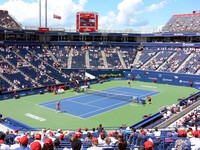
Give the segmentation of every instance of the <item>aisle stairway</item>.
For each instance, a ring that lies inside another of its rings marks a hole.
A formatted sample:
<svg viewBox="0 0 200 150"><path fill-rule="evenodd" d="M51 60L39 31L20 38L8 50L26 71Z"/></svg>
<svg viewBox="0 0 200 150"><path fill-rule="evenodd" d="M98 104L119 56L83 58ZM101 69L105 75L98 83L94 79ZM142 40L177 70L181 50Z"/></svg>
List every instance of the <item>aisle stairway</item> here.
<svg viewBox="0 0 200 150"><path fill-rule="evenodd" d="M102 56L105 68L106 69L108 69L108 65L105 53L104 51L101 51Z"/></svg>
<svg viewBox="0 0 200 150"><path fill-rule="evenodd" d="M194 54L195 53L191 53L185 60L175 71L175 73L178 73L182 67L186 64L186 62L192 58Z"/></svg>
<svg viewBox="0 0 200 150"><path fill-rule="evenodd" d="M137 64L138 61L142 53L141 51L137 51L137 53L133 63L133 67L136 63Z"/></svg>
<svg viewBox="0 0 200 150"><path fill-rule="evenodd" d="M117 51L119 59L124 69L128 68L127 67L121 54L120 51Z"/></svg>
<svg viewBox="0 0 200 150"><path fill-rule="evenodd" d="M87 49L85 55L85 60L86 68L90 68L90 62L89 55L89 51Z"/></svg>
<svg viewBox="0 0 200 150"><path fill-rule="evenodd" d="M166 64L167 61L168 63L168 59L169 60L175 56L176 54L176 52L175 52L169 57L168 58L162 65L159 65L161 66L157 68L157 72L158 71Z"/></svg>
<svg viewBox="0 0 200 150"><path fill-rule="evenodd" d="M73 52L73 48L72 48L69 53L68 62L68 69L71 69L72 61Z"/></svg>

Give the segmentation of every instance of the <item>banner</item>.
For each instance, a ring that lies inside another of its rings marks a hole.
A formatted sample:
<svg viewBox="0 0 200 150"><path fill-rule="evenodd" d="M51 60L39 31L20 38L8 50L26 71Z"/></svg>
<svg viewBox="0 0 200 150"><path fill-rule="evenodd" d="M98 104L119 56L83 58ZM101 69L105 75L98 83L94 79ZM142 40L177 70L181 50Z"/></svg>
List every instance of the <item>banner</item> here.
<svg viewBox="0 0 200 150"><path fill-rule="evenodd" d="M53 18L57 19L61 19L61 16L53 14Z"/></svg>

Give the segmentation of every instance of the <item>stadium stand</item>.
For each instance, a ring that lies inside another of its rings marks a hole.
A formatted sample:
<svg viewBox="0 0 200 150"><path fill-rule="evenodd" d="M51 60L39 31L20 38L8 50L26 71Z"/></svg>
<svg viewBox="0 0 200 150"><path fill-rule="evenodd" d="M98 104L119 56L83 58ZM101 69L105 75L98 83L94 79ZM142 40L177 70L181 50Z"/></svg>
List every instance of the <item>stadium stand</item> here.
<svg viewBox="0 0 200 150"><path fill-rule="evenodd" d="M166 32L196 32L200 31L200 29L198 25L198 24L200 20L200 13L195 13L191 14L181 14L173 15L167 24L163 27L163 31Z"/></svg>
<svg viewBox="0 0 200 150"><path fill-rule="evenodd" d="M8 11L4 10L0 10L0 28L3 29L12 29L19 30L23 28L14 20L16 19L14 19L9 15Z"/></svg>
<svg viewBox="0 0 200 150"><path fill-rule="evenodd" d="M190 37L178 37L172 33L170 38L160 35L152 34L149 39L145 35L139 34L134 37L143 42L134 43L130 43L115 41L102 43L102 41L88 43L84 41L78 42L75 40L68 43L67 42L61 43L57 42L47 41L41 44L34 42L37 38L29 39L24 43L14 36L10 36L5 40L3 32L1 38L2 41L0 51L0 94L9 94L24 90L33 89L41 92L39 88L43 88L45 92L53 92L57 85L69 84L72 86L77 83L86 81L85 72L89 69L101 69L102 72L108 69L112 71L119 70L124 71L124 69L133 70L145 70L142 74L146 77L152 71L160 71L159 76L165 75L163 72L177 73L184 74L200 75L200 64L199 45L191 43L187 43ZM162 150L181 149L199 149L199 134L200 130L199 126L200 120L200 92L178 101L180 103L165 107L155 114L149 116L145 115L143 120L131 126L123 126L113 130L115 131L106 130L106 128L98 127L98 132L91 130L82 131L79 129L76 131L65 131L60 129L56 130L47 129L37 130L9 117L4 118L0 114L0 124L3 130L5 126L8 130L0 131L0 149L14 149L20 146L19 143L23 141L25 134L28 139L25 140L29 147L33 146L35 141L38 140L41 147L48 145L54 146L57 139L58 146L53 149L72 148L76 144L84 149L91 147L96 147L100 149L106 149L113 150L117 149L121 146L128 150L145 148L146 149ZM200 16L199 12L192 14L185 14L173 15L170 20L163 29L164 32L199 32L200 30L199 26ZM19 24L9 15L7 11L0 10L0 29L22 30ZM198 34L196 33L192 41L198 41ZM185 81L179 80L179 82L186 82L189 87L190 81ZM142 54L136 59L139 50ZM136 79L141 78L138 71ZM178 74L173 74L174 79L178 77ZM100 83L99 73L96 77ZM49 39L51 39L51 33L49 33ZM33 34L38 34L35 30ZM148 44L146 46L142 45L144 43ZM197 86L199 81L195 81ZM95 32L92 36L96 37ZM137 48L141 46L141 50Z"/></svg>

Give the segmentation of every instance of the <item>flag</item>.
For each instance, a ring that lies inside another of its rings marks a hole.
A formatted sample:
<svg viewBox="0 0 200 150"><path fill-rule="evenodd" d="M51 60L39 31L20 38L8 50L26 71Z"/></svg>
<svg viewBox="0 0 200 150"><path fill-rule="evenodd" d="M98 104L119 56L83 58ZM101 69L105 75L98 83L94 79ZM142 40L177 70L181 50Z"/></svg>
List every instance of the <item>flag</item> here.
<svg viewBox="0 0 200 150"><path fill-rule="evenodd" d="M57 19L61 19L61 16L53 14L53 18Z"/></svg>

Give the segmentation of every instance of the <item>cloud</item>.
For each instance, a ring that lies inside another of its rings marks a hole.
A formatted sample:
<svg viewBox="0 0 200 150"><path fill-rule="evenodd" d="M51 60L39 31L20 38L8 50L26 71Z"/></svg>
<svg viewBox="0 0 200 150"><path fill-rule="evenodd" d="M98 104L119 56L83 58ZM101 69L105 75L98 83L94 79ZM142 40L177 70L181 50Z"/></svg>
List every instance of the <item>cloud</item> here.
<svg viewBox="0 0 200 150"><path fill-rule="evenodd" d="M99 28L102 29L116 29L132 26L138 24L140 24L140 21L138 20L136 20L135 15L141 11L140 8L143 4L142 0L124 0L118 4L117 7L117 12L110 10L108 14L105 16L100 17L99 22Z"/></svg>
<svg viewBox="0 0 200 150"><path fill-rule="evenodd" d="M150 6L146 7L146 11L149 12L156 11L163 8L168 2L166 1L168 0L163 0L165 1L162 1L158 3L151 4Z"/></svg>
<svg viewBox="0 0 200 150"><path fill-rule="evenodd" d="M151 4L145 7L144 0L122 0L116 7L117 11L111 10L104 16L99 17L99 29L107 30L110 29L124 29L138 27L144 27L149 25L148 18L142 18L141 15L145 13L157 11L162 8L171 1L175 0L162 0L157 3ZM76 13L80 11L84 11L85 6L89 0L47 0L48 4L48 27L64 27L69 29L75 29L76 19ZM24 26L32 26L39 27L39 0L9 0L4 2L4 3L0 5L0 9L6 10ZM44 26L45 20L45 15L44 10L45 4L45 0L41 0L42 2L42 26ZM62 20L53 19L53 13L62 17Z"/></svg>
<svg viewBox="0 0 200 150"><path fill-rule="evenodd" d="M47 11L48 17L48 26L51 27L58 27L58 26L63 27L74 28L75 30L75 20L76 12L85 10L84 9L84 7L87 2L87 0L80 0L76 2L72 0L47 0L48 5L48 13ZM7 10L8 10L11 15L15 18L24 26L39 26L39 0L26 1L24 0L9 0L0 5L0 9ZM42 1L41 5L42 9L42 26L44 26L45 11L44 6L45 8L45 0L40 0ZM60 20L53 19L53 14L61 15L62 19ZM73 18L75 19L70 19Z"/></svg>
<svg viewBox="0 0 200 150"><path fill-rule="evenodd" d="M102 16L99 20L100 27L99 28L103 27L105 29L117 29L114 27L129 28L139 27L143 28L148 27L149 23L148 18L144 18L137 16L139 15L141 16L142 14L152 12L159 11L157 10L161 9L171 1L173 0L163 0L157 3L150 4L149 6L145 6L143 0L122 0L117 6L117 10L119 11L115 12L111 11L106 16ZM112 12L112 19L109 19L111 15L109 14Z"/></svg>

